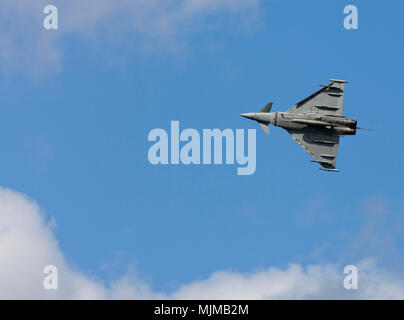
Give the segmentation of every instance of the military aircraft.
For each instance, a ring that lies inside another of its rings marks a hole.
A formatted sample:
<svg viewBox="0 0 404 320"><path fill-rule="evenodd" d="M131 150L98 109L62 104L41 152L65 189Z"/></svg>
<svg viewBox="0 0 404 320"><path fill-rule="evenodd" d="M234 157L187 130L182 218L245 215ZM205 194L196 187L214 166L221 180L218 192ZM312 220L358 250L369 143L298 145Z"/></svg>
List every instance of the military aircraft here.
<svg viewBox="0 0 404 320"><path fill-rule="evenodd" d="M342 115L343 108L344 86L347 81L343 80L331 79L330 85L322 85L321 89L297 103L291 108L284 112L270 112L272 107L272 102L268 103L265 107L258 112L241 114L241 116L257 121L258 123L267 134L269 133L269 124L280 127L288 131L294 140L308 153L314 158L313 162L317 162L322 166L321 170L337 172L340 171L336 167L336 161L340 136L351 135L356 135L357 121L348 118Z"/></svg>

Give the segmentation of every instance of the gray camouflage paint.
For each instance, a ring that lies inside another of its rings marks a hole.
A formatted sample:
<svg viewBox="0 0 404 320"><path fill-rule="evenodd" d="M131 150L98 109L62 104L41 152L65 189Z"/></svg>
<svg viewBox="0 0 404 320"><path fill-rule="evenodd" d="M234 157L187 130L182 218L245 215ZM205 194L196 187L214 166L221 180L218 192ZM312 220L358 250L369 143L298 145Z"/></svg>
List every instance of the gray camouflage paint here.
<svg viewBox="0 0 404 320"><path fill-rule="evenodd" d="M270 112L272 107L272 103L268 103L265 107L258 112L241 114L241 116L257 121L266 133L269 133L269 124L280 127L288 131L296 142L308 153L315 159L311 161L317 162L322 166L322 170L338 172L336 168L336 163L339 141L340 136L351 135L356 135L357 121L348 118L342 115L343 108L344 86L348 81L332 79L330 85L325 85L319 90L297 103L291 108L284 112Z"/></svg>

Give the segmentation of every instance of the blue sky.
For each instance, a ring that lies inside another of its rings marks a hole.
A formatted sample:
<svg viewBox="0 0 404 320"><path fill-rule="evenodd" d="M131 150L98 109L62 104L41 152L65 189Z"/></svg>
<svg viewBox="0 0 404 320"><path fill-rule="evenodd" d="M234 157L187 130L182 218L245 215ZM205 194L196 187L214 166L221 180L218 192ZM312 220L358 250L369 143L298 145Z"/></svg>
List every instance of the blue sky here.
<svg viewBox="0 0 404 320"><path fill-rule="evenodd" d="M150 26L114 28L117 18L106 15L88 26L83 23L74 30L60 6L58 31L41 30L42 11L36 12L31 21L39 23L31 41L15 32L21 39L3 47L0 63L0 94L2 98L0 124L0 166L1 186L27 195L38 204L47 217L56 221L55 236L67 261L85 274L107 282L133 271L158 291L170 292L187 283L207 278L219 269L244 273L272 267L283 268L292 262L304 265L321 263L354 264L365 258L375 258L383 267L398 271L403 253L402 122L404 117L402 81L404 48L402 41L404 4L400 2L358 1L235 1L243 5L198 12L172 25L174 30L165 35L164 29L149 34ZM374 130L342 138L337 165L341 172L337 174L320 171L305 152L279 127L266 136L255 123L240 117L240 113L257 111L272 100L274 111L283 111L311 93L331 78L347 79L343 114ZM149 131L155 128L169 129L171 120L180 120L180 129L229 128L257 129L257 169L253 176L237 176L236 165L152 166L147 159ZM349 4L357 5L359 12L359 30L345 30L343 8ZM4 54L7 49L19 50L21 63ZM16 31L33 28L23 20Z"/></svg>

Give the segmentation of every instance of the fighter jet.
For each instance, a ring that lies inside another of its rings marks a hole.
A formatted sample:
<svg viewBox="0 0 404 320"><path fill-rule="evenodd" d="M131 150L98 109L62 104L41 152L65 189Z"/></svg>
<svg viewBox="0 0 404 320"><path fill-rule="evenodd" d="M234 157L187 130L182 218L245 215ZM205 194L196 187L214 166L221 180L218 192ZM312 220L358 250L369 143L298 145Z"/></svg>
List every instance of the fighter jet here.
<svg viewBox="0 0 404 320"><path fill-rule="evenodd" d="M336 163L339 141L341 136L356 134L357 122L342 115L343 108L344 86L347 81L343 80L331 79L331 83L327 85L322 85L321 89L297 103L291 108L284 112L271 112L272 102L268 103L265 107L258 112L241 114L243 117L257 121L258 123L267 134L269 133L269 124L280 127L289 132L292 137L307 153L315 159L311 161L321 164L321 170L337 172Z"/></svg>

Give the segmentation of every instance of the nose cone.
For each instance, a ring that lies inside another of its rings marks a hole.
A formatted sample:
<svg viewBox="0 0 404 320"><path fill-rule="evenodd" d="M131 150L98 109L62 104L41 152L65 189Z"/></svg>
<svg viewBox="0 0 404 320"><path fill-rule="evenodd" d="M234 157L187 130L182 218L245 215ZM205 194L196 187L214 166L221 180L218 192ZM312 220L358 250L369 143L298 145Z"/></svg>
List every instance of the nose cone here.
<svg viewBox="0 0 404 320"><path fill-rule="evenodd" d="M255 113L243 113L245 114L240 114L240 116L253 120L255 120Z"/></svg>

